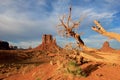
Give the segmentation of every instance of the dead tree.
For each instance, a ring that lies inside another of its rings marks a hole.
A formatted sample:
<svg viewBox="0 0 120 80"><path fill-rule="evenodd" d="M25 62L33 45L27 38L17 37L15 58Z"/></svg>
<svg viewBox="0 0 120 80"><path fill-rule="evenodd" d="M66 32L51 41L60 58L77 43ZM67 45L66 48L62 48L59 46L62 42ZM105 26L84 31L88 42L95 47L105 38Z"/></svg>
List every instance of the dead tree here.
<svg viewBox="0 0 120 80"><path fill-rule="evenodd" d="M115 39L120 42L120 34L113 32L108 32L101 26L100 22L99 22L96 20L94 20L94 24L97 26L93 26L92 29L93 30L104 36L106 36L111 39Z"/></svg>
<svg viewBox="0 0 120 80"><path fill-rule="evenodd" d="M76 29L79 27L80 23L80 21L72 21L71 16L71 14L72 8L70 7L68 16L66 17L64 14L60 20L61 23L57 26L59 26L63 28L63 30L59 30L58 33L60 33L65 34L62 36L70 37L70 36L74 38L77 42L78 46L83 50L88 50L86 51L94 50L95 50L95 49L87 47L84 43L85 42L81 39L80 34L79 34L73 30Z"/></svg>

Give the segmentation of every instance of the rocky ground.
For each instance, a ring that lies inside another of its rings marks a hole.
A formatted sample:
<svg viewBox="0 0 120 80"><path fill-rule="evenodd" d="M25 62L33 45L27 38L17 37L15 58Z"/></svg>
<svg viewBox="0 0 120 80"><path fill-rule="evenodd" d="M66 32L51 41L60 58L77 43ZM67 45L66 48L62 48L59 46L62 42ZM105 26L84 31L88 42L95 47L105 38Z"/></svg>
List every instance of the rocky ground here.
<svg viewBox="0 0 120 80"><path fill-rule="evenodd" d="M5 50L1 50L0 53L0 59L1 57L0 64L0 80L120 80L119 73L120 75L120 66L119 64L111 63L107 63L96 61L91 61L85 58L83 64L81 64L79 63L77 58L75 55L79 56L80 51L76 51L76 53L75 54L75 50L62 50L58 52L54 51L46 51L22 50L9 50L11 51ZM118 54L119 56L119 53Z"/></svg>

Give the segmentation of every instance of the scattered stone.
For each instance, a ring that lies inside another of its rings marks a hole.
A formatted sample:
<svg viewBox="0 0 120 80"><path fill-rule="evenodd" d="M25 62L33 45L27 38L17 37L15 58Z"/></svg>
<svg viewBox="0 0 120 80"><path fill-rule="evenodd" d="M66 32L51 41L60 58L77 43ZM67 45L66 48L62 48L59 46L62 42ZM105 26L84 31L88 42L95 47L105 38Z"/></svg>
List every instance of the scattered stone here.
<svg viewBox="0 0 120 80"><path fill-rule="evenodd" d="M49 57L53 57L57 55L54 53L49 53L48 55Z"/></svg>
<svg viewBox="0 0 120 80"><path fill-rule="evenodd" d="M96 74L96 76L100 77L104 76L101 74Z"/></svg>
<svg viewBox="0 0 120 80"><path fill-rule="evenodd" d="M53 65L53 61L50 61L50 64Z"/></svg>
<svg viewBox="0 0 120 80"><path fill-rule="evenodd" d="M57 59L56 63L59 67L60 66L61 62L58 60Z"/></svg>

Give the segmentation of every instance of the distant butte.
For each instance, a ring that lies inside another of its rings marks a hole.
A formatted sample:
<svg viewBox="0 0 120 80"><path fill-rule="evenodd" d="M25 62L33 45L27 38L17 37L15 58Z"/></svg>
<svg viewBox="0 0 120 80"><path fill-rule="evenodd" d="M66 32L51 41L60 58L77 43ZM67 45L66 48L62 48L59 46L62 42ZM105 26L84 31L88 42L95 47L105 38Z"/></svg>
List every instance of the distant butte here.
<svg viewBox="0 0 120 80"><path fill-rule="evenodd" d="M111 48L110 45L108 41L105 41L103 44L102 48L99 50L106 51L104 52L109 51L114 51L116 49Z"/></svg>
<svg viewBox="0 0 120 80"><path fill-rule="evenodd" d="M57 45L55 37L54 40L52 36L53 35L48 34L44 34L42 37L42 43L38 46L35 48L33 49L38 50L51 50L49 51L59 49L61 48Z"/></svg>
<svg viewBox="0 0 120 80"><path fill-rule="evenodd" d="M107 52L120 53L120 50L115 49L111 47L108 41L106 41L102 44L104 45L100 48L100 51Z"/></svg>
<svg viewBox="0 0 120 80"><path fill-rule="evenodd" d="M9 47L9 43L6 41L4 41L0 40L0 50L9 50L10 48Z"/></svg>

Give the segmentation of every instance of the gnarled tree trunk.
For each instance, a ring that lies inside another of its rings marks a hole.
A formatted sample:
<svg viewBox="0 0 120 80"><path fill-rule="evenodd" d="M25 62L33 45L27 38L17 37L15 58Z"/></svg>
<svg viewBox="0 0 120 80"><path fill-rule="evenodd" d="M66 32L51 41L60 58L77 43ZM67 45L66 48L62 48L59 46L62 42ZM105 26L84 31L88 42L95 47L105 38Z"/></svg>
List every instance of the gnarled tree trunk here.
<svg viewBox="0 0 120 80"><path fill-rule="evenodd" d="M120 42L120 34L113 32L107 32L101 25L97 20L94 20L94 24L97 26L93 26L92 29L93 30L104 36L106 36L111 39L114 39Z"/></svg>
<svg viewBox="0 0 120 80"><path fill-rule="evenodd" d="M61 24L58 26L62 26L64 30L62 31L58 31L61 32L66 36L70 36L74 38L74 40L75 38L79 46L82 50L87 50L88 51L95 50L95 49L87 47L84 43L85 42L81 39L80 34L79 34L73 30L75 29L73 28L78 28L80 24L80 21L75 21L77 22L72 21L71 17L71 13L72 9L71 6L69 10L69 14L66 20L66 16L62 16L62 19L60 19ZM65 20L67 21L64 21Z"/></svg>

